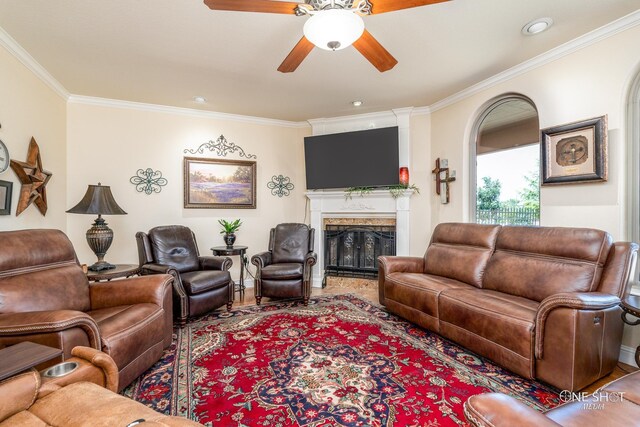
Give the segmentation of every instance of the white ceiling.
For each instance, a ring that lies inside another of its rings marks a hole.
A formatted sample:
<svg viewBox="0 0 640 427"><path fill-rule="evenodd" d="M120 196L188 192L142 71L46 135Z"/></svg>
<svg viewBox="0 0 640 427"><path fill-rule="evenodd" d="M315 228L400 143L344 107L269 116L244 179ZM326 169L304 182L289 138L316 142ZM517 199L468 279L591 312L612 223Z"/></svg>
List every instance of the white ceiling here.
<svg viewBox="0 0 640 427"><path fill-rule="evenodd" d="M220 112L296 121L314 118L341 116L413 106L427 106L489 77L637 10L640 4L639 0L455 0L445 3L364 17L366 27L400 63L392 70L381 74L352 47L336 52L314 49L296 72L285 75L275 70L301 37L305 17L257 13L212 11L198 0L0 0L0 25L72 94L208 110ZM521 27L531 19L550 16L556 22L548 31L533 37L520 34ZM207 97L208 103L200 106L191 99L197 95ZM357 109L350 102L361 98L365 104Z"/></svg>

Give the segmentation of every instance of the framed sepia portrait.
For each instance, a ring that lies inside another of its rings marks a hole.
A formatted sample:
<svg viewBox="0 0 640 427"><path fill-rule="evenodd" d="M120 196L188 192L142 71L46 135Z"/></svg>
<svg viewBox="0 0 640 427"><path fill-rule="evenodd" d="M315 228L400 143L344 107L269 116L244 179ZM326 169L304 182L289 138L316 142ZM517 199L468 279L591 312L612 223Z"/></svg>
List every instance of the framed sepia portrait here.
<svg viewBox="0 0 640 427"><path fill-rule="evenodd" d="M0 180L0 215L11 215L12 190L13 184L12 182Z"/></svg>
<svg viewBox="0 0 640 427"><path fill-rule="evenodd" d="M235 209L239 208L256 209L256 161L240 161L185 157L184 162L184 208L192 208Z"/></svg>
<svg viewBox="0 0 640 427"><path fill-rule="evenodd" d="M607 115L599 117L562 125L541 130L541 185L581 183L606 181L608 172L607 157Z"/></svg>

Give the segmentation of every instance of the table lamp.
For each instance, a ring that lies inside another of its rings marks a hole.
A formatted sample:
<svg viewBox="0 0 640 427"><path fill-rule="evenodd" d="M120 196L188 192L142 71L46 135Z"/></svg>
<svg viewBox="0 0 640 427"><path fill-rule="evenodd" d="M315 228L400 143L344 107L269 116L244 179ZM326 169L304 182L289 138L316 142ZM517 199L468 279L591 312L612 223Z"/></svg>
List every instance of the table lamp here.
<svg viewBox="0 0 640 427"><path fill-rule="evenodd" d="M89 246L98 258L97 262L87 268L92 271L101 271L115 268L115 265L109 263L104 261L104 257L113 240L113 232L102 217L102 215L122 215L127 213L115 202L109 186L103 186L99 183L98 185L89 185L85 195L77 205L66 211L67 213L86 214L98 214L92 226L86 233L86 238Z"/></svg>

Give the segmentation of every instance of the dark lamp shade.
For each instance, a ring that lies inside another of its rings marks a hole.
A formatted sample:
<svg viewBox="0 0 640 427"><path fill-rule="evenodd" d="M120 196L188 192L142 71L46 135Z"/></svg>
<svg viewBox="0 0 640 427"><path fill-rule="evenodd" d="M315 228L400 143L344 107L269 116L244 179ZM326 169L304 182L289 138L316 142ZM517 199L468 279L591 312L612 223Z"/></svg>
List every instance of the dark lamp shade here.
<svg viewBox="0 0 640 427"><path fill-rule="evenodd" d="M99 184L97 185L89 185L85 195L81 201L74 207L66 211L67 213L86 214L109 215L122 215L126 213L115 201L109 186L103 186Z"/></svg>

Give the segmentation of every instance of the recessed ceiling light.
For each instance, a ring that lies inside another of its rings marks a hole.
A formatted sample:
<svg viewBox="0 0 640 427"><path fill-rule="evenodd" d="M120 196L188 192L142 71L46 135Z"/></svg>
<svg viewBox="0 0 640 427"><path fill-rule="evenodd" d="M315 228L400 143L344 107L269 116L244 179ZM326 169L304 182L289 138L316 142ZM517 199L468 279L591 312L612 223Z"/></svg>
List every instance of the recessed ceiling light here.
<svg viewBox="0 0 640 427"><path fill-rule="evenodd" d="M355 107L359 107L363 105L363 101L359 100L354 100L356 101L352 101L352 105Z"/></svg>
<svg viewBox="0 0 640 427"><path fill-rule="evenodd" d="M528 36L537 34L542 32L546 30L553 24L553 20L548 17L544 17L546 18L541 18L531 21L524 26L521 31L523 35L528 35Z"/></svg>
<svg viewBox="0 0 640 427"><path fill-rule="evenodd" d="M205 97L201 96L194 96L193 99L194 102L199 103L206 103L207 101L207 99Z"/></svg>

